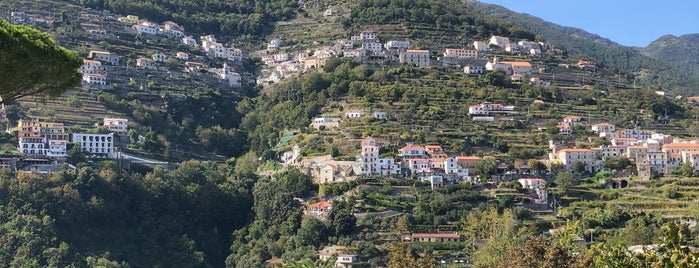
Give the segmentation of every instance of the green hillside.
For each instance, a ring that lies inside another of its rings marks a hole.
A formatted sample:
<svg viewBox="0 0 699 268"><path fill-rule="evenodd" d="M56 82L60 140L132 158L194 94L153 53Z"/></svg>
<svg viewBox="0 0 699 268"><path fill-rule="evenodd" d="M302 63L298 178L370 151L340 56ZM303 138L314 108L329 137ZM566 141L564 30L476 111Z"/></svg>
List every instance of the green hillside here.
<svg viewBox="0 0 699 268"><path fill-rule="evenodd" d="M645 56L635 48L621 46L609 40L576 28L562 26L551 23L530 15L517 13L497 5L486 4L474 1L468 1L467 5L487 15L499 18L524 28L535 33L542 38L562 49L565 49L570 57L590 59L606 66L610 69L623 75L628 84L637 83L646 87L651 86L656 86L676 94L696 94L698 82L696 78L676 68L678 66L665 59L658 59Z"/></svg>
<svg viewBox="0 0 699 268"><path fill-rule="evenodd" d="M697 54L699 50L699 34L689 34L680 36L666 35L661 37L640 50L642 54L652 58L666 62L677 70L695 79L699 78L699 58Z"/></svg>

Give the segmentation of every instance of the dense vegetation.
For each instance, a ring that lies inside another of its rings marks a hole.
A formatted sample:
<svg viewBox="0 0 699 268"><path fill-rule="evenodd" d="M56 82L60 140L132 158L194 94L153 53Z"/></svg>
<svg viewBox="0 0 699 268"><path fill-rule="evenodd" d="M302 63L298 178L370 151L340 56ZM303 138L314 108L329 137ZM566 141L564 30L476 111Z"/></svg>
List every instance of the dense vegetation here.
<svg viewBox="0 0 699 268"><path fill-rule="evenodd" d="M57 97L67 90L74 88L80 82L81 74L77 72L77 68L83 63L76 53L60 46L47 34L30 27L18 25L13 25L6 21L0 19L0 75L3 81L0 85L0 96L4 102L31 95L44 95L50 97Z"/></svg>
<svg viewBox="0 0 699 268"><path fill-rule="evenodd" d="M107 263L127 265L134 267L220 267L226 258L231 232L245 224L252 207L252 193L250 189L255 177L236 175L228 164L221 164L193 161L184 163L177 170L170 172L157 169L144 175L120 171L113 162L102 162L98 168L81 165L75 170L65 170L49 175L25 173L16 174L2 173L0 180L0 191L2 223L0 238L2 242L0 267L66 267L74 264L78 267L101 267L96 263Z"/></svg>
<svg viewBox="0 0 699 268"><path fill-rule="evenodd" d="M457 1L427 0L408 1L404 0L361 0L353 7L348 23L359 24L379 24L414 23L422 23L438 28L448 28L457 30L466 36L476 38L487 38L493 35L508 36L512 38L534 40L536 36L523 28L491 17L486 16L469 8Z"/></svg>
<svg viewBox="0 0 699 268"><path fill-rule="evenodd" d="M654 59L664 61L675 68L679 71L684 73L695 79L699 79L699 60L696 54L697 49L699 49L699 35L695 34L687 34L676 37L671 35L663 36L652 42L646 47L641 49L641 53Z"/></svg>
<svg viewBox="0 0 699 268"><path fill-rule="evenodd" d="M70 0L72 2L96 9L107 9L120 14L131 14L159 22L169 20L179 23L186 27L187 31L201 33L214 33L235 36L260 34L270 22L289 19L295 15L298 1L292 0L257 1L230 0L198 1L194 0L160 1L151 0L147 1L125 0Z"/></svg>

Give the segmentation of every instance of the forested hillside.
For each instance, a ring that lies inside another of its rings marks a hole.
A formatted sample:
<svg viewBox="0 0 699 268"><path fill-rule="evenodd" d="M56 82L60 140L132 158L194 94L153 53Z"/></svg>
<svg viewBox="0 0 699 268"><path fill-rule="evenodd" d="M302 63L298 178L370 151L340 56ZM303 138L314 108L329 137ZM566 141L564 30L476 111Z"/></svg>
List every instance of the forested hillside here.
<svg viewBox="0 0 699 268"><path fill-rule="evenodd" d="M531 32L517 25L505 22L501 20L486 16L455 1L449 0L419 0L413 1L405 0L401 1L379 0L362 0L357 2L353 8L348 22L356 25L369 24L422 23L439 28L447 28L457 30L467 38L487 38L493 35L509 36L509 38L535 40L536 36Z"/></svg>
<svg viewBox="0 0 699 268"><path fill-rule="evenodd" d="M298 1L292 0L255 1L233 0L219 0L207 1L185 0L169 1L143 0L65 0L98 10L105 9L122 14L130 14L156 21L172 20L186 27L187 31L201 33L211 33L235 36L261 34L268 23L291 18L295 15Z"/></svg>
<svg viewBox="0 0 699 268"><path fill-rule="evenodd" d="M699 34L688 34L679 36L667 35L663 36L652 42L646 47L641 49L641 53L649 57L666 62L681 72L699 80Z"/></svg>
<svg viewBox="0 0 699 268"><path fill-rule="evenodd" d="M551 23L530 15L517 13L500 6L468 1L467 5L487 15L499 18L532 31L542 38L555 45L566 50L570 57L590 59L604 65L623 75L630 84L635 82L646 87L652 85L677 94L696 94L696 86L699 82L694 78L675 68L664 60L657 60L643 55L635 48L621 46L608 40L575 28L562 26Z"/></svg>

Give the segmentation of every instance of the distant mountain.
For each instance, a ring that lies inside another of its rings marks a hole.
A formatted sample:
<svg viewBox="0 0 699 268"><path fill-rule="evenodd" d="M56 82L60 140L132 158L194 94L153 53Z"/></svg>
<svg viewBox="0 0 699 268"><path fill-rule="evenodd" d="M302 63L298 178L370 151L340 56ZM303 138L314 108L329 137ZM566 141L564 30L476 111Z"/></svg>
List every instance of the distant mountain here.
<svg viewBox="0 0 699 268"><path fill-rule="evenodd" d="M621 73L625 74L630 83L635 79L641 86L658 86L675 94L697 94L699 80L686 72L676 69L680 64L671 64L661 57L650 57L643 54L639 49L620 45L610 40L577 28L558 25L528 14L518 13L498 5L488 4L472 0L461 0L466 4L483 13L512 23L525 28L535 33L540 37L560 48L563 47L570 57L587 58L607 66L612 70L616 69Z"/></svg>
<svg viewBox="0 0 699 268"><path fill-rule="evenodd" d="M649 44L647 47L640 49L642 54L655 59L666 62L678 70L696 79L699 79L699 34L686 34L678 37L671 35L667 35L663 36Z"/></svg>

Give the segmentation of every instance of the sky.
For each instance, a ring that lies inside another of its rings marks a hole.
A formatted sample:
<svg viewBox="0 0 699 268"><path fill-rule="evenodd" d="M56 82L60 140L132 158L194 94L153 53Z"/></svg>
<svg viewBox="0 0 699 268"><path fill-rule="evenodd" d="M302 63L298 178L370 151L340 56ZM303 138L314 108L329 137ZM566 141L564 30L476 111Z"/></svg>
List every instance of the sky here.
<svg viewBox="0 0 699 268"><path fill-rule="evenodd" d="M478 0L482 2L500 5L516 12L529 14L560 25L579 28L606 38L623 45L630 46L644 47L661 36L671 34L676 36L692 33L699 33L699 0L663 0L659 1L639 0L503 0Z"/></svg>

